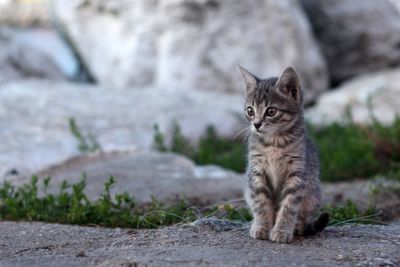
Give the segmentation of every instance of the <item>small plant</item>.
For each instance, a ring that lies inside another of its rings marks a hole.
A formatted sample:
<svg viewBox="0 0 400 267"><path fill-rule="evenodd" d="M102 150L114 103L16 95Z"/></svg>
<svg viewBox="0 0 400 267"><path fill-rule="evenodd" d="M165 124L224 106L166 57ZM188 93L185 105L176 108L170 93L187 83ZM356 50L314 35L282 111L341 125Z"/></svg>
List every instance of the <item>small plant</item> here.
<svg viewBox="0 0 400 267"><path fill-rule="evenodd" d="M194 151L194 149L187 138L184 137L181 131L180 127L177 122L173 123L172 135L172 139L171 146L169 150L173 152L178 153L185 155L189 155L187 156L193 155Z"/></svg>
<svg viewBox="0 0 400 267"><path fill-rule="evenodd" d="M154 131L153 148L159 151L163 152L167 151L167 148L165 144L165 138L164 134L160 131L158 123L153 126Z"/></svg>
<svg viewBox="0 0 400 267"><path fill-rule="evenodd" d="M174 121L172 131L172 135L169 148L166 144L165 136L159 129L158 124L154 125L154 132L153 147L157 150L163 152L168 151L178 153L189 156L193 155L193 151L194 149L190 143L183 135L181 132L180 126Z"/></svg>
<svg viewBox="0 0 400 267"><path fill-rule="evenodd" d="M222 217L228 220L245 222L249 222L253 219L251 213L248 208L242 207L236 207L232 205L228 204L223 204L222 207Z"/></svg>
<svg viewBox="0 0 400 267"><path fill-rule="evenodd" d="M209 164L214 164L239 172L244 172L246 165L246 149L244 145L236 140L219 137L214 128L210 126L207 129L203 137L199 141L197 145L193 145L182 135L181 130L178 124L174 122L171 144L169 147L165 145L165 138L156 125L154 129L155 130L153 147L160 151L169 151L185 155L192 159L197 163L202 165Z"/></svg>
<svg viewBox="0 0 400 267"><path fill-rule="evenodd" d="M198 145L192 158L199 164L216 164L228 169L231 169L238 172L244 172L246 167L246 146L237 140L224 138L220 137L217 133L213 127L208 127L205 134L199 141Z"/></svg>
<svg viewBox="0 0 400 267"><path fill-rule="evenodd" d="M380 215L373 207L369 207L366 211L360 211L356 204L349 200L343 205L336 205L338 206L330 205L326 205L321 210L329 213L330 217L330 221L328 225L334 225L332 226L347 224L355 223L366 224L379 224L383 223L379 220L378 215Z"/></svg>
<svg viewBox="0 0 400 267"><path fill-rule="evenodd" d="M78 143L78 148L80 152L85 153L91 153L102 150L101 149L101 147L97 139L94 135L90 133L86 135L83 134L81 130L76 123L74 118L70 118L69 121L69 128L72 135L77 139Z"/></svg>

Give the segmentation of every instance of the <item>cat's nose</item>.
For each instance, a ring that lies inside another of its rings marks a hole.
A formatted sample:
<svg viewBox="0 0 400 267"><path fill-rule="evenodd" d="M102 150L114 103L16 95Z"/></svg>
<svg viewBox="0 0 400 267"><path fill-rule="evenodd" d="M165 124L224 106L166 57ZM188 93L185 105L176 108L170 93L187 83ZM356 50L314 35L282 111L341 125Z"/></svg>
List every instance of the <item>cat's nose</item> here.
<svg viewBox="0 0 400 267"><path fill-rule="evenodd" d="M254 127L257 129L259 129L262 124L261 122L257 122L259 123L254 123Z"/></svg>

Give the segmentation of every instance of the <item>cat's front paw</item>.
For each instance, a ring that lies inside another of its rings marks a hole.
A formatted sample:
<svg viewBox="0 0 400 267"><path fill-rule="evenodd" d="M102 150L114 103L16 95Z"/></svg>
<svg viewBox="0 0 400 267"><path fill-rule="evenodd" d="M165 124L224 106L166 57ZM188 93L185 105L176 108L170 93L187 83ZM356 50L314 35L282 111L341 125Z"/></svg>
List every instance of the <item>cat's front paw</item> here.
<svg viewBox="0 0 400 267"><path fill-rule="evenodd" d="M285 231L277 229L272 229L270 233L269 239L274 242L281 243L290 243L293 239L293 231Z"/></svg>
<svg viewBox="0 0 400 267"><path fill-rule="evenodd" d="M254 222L251 224L250 231L250 236L255 239L267 240L269 236L269 229L268 229L264 226L260 224Z"/></svg>

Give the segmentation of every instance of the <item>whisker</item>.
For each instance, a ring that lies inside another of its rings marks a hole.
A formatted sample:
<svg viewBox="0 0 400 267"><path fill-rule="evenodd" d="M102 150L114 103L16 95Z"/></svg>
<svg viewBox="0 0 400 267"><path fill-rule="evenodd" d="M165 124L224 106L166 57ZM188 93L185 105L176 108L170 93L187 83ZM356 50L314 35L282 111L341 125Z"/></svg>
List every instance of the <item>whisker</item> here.
<svg viewBox="0 0 400 267"><path fill-rule="evenodd" d="M248 130L249 130L250 126L248 126L238 132L234 137L235 139L240 136L240 135L244 133Z"/></svg>
<svg viewBox="0 0 400 267"><path fill-rule="evenodd" d="M242 142L244 143L247 142L248 139L251 133L251 129L244 138Z"/></svg>
<svg viewBox="0 0 400 267"><path fill-rule="evenodd" d="M251 133L251 127L249 126L247 127L238 133L238 136L240 133L241 137L240 139L239 139L243 145L246 142Z"/></svg>

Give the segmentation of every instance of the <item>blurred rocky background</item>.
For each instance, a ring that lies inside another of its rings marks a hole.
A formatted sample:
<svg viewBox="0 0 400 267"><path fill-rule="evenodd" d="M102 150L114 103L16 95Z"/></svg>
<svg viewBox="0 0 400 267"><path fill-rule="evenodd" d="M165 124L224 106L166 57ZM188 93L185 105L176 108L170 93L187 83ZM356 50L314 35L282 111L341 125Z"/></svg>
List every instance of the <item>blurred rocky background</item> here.
<svg viewBox="0 0 400 267"><path fill-rule="evenodd" d="M235 139L246 125L242 115L243 103L242 82L236 66L241 64L260 77L278 76L286 66L293 66L301 75L306 95L306 118L317 130L335 122L346 123L350 112L354 123L367 127L375 122L382 123L382 127L393 124L400 109L400 0L301 0L254 0L244 1L212 0L51 0L0 0L0 180L26 181L31 174L40 173L62 178L77 178L79 173L87 172L95 195L107 176L119 174L122 179L138 181L129 189L145 201L155 192L162 198L181 194L199 199L208 194L210 202L241 196L241 175L216 166L196 166L191 160L175 154L167 156L155 150L157 135L170 146L179 125L179 134L192 144L202 139L210 125L221 138ZM100 149L95 154L83 152L78 142L86 142L82 133L90 133L90 138ZM163 179L170 193L163 192L157 184L157 178ZM361 195L368 195L366 183L356 185ZM220 189L206 185L217 179ZM71 121L79 125L78 131L71 130ZM243 168L236 164L231 169L241 172ZM200 178L204 180L203 187L197 184ZM327 198L331 200L336 195L333 191ZM218 194L227 188L231 191ZM326 179L338 182L342 179Z"/></svg>
<svg viewBox="0 0 400 267"><path fill-rule="evenodd" d="M292 66L300 73L305 91L306 118L321 154L324 208L331 212L333 225L351 222L357 217L369 222L370 218L389 221L400 218L400 44L400 0L136 0L0 0L0 182L10 181L17 186L27 183L35 173L41 182L47 177L53 177L48 192L57 192L64 180L76 183L85 173L87 199L104 198L103 185L111 175L118 181L111 191L112 195L128 191L139 204L148 204L155 199L171 203L182 197L198 208L228 203L221 206L234 218L236 207L243 207L243 174L246 162L242 82L236 66L241 64L259 77L278 76L286 66ZM93 240L88 229L65 226L53 231L53 225L3 224L0 241L13 240L8 252L0 253L0 265L18 266L23 260L27 266L43 266L54 261L80 265L86 264L92 256L98 264L104 250L87 257L79 244L86 244L83 237ZM348 228L346 236L356 232L351 242L344 242L340 230L327 230L323 241L305 241L311 247L315 246L316 255L305 255L302 247L292 255L302 255L300 261L308 264L321 265L321 257L329 259L329 266L342 264L369 266L394 266L400 263L396 249L400 226L398 222L389 227ZM199 240L186 228L172 228L158 232L141 232L144 240L156 239L139 257L156 252L149 258L140 259L145 263L163 253L152 247L160 232L166 245L185 239L193 251ZM61 248L69 247L73 255L62 259L38 258L38 250L52 251L52 241L44 241L41 232L56 233L64 229L83 232L72 238L77 245L56 245ZM203 250L206 260L228 263L238 255L226 256L240 248L243 255L250 255L245 248L254 246L235 234L203 235L204 242L236 246L230 253L221 252L221 257ZM4 212L17 202L18 194L5 185L0 188L0 219L18 219L37 220L31 215L39 209L27 209L28 217L13 217ZM131 257L138 247L134 244L125 252L117 246L118 255L103 266L120 266L122 258ZM45 212L45 221L94 225L92 221L61 220ZM281 253L260 245L254 264L261 264L266 251ZM49 246L36 248L36 240L26 244L25 231L41 244L49 242ZM197 254L189 249L179 257L194 259ZM377 249L368 247L362 248L370 239L381 246ZM282 256L277 264L288 265L284 246ZM14 230L21 234L16 238L7 236ZM22 198L23 203L33 197L26 193ZM26 185L23 192L38 192ZM96 237L109 233L96 229ZM332 244L320 250L327 239ZM132 225L121 219L120 226ZM239 262L243 263L248 259L240 256ZM197 260L183 262L197 265ZM336 210L338 204L346 205Z"/></svg>

